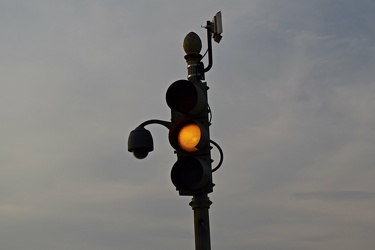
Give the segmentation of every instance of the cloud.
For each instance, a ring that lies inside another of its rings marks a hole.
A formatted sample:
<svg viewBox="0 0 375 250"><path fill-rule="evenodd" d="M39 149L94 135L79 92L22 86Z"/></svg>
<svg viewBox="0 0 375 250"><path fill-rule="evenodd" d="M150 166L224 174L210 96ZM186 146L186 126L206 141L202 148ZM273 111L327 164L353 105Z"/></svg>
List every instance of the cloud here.
<svg viewBox="0 0 375 250"><path fill-rule="evenodd" d="M375 198L375 193L371 192L351 191L322 191L318 192L310 192L296 193L292 195L297 199L301 199L303 200L314 199L328 201L349 201L364 200L371 199Z"/></svg>
<svg viewBox="0 0 375 250"><path fill-rule="evenodd" d="M224 164L214 175L215 188L210 197L214 204L210 207L212 243L214 249L369 249L373 245L374 171L375 129L374 41L372 1L259 1L161 1L66 1L59 3L40 1L27 2L3 1L0 5L0 54L0 113L1 117L0 168L0 231L1 245L3 249L109 249L190 249L194 247L193 216L188 197L179 197L170 179L170 170L176 158L168 141L165 127L149 126L155 142L155 150L143 161L136 160L126 149L127 134L143 121L154 118L168 120L170 116L164 93L172 82L186 77L186 64L182 47L183 37L192 30L201 36L204 49L206 45L205 29L199 28L219 10L223 12L224 30L222 43L214 45L214 62L212 70L206 74L209 89L209 100L213 115L210 135L224 149Z"/></svg>

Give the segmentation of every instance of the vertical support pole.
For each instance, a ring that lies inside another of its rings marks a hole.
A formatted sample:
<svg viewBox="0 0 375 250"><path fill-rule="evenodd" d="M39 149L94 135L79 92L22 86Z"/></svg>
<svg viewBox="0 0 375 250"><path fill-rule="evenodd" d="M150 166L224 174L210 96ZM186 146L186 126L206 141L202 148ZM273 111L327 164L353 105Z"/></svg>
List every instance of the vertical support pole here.
<svg viewBox="0 0 375 250"><path fill-rule="evenodd" d="M209 199L208 194L199 195L193 196L192 200L189 204L194 211L194 220L195 242L195 250L211 250L210 237L209 214L208 209L212 203Z"/></svg>
<svg viewBox="0 0 375 250"><path fill-rule="evenodd" d="M194 195L191 202L189 204L192 208L194 212L194 220L195 242L195 250L211 250L210 237L209 214L208 209L212 203L209 199L207 193L199 195ZM204 70L202 71L200 67L200 60L202 59L202 55L200 53L202 46L201 41L198 35L194 32L190 32L185 38L183 44L184 49L186 53L185 57L188 67L188 80L192 82L201 84L201 79L204 79ZM204 90L207 92L207 89Z"/></svg>

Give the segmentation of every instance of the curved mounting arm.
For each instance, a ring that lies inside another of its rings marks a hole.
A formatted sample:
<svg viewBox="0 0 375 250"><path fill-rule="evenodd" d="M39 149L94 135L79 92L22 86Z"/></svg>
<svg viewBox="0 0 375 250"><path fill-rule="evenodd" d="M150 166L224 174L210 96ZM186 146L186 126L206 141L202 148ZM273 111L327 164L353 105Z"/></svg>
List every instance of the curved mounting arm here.
<svg viewBox="0 0 375 250"><path fill-rule="evenodd" d="M223 152L221 148L217 143L212 140L210 140L211 143L216 146L216 147L219 151L220 155L220 160L217 166L213 169L212 168L212 172L214 172L219 169L223 162Z"/></svg>
<svg viewBox="0 0 375 250"><path fill-rule="evenodd" d="M208 72L212 67L213 63L212 50L212 35L211 37L213 27L213 23L209 21L207 21L207 26L203 28L206 28L207 32L208 51L208 65L205 69L204 67L204 72Z"/></svg>
<svg viewBox="0 0 375 250"><path fill-rule="evenodd" d="M171 125L171 122L160 120L155 119L151 119L151 120L146 121L140 124L139 127L143 127L151 124L157 124L162 125L168 129L170 129Z"/></svg>

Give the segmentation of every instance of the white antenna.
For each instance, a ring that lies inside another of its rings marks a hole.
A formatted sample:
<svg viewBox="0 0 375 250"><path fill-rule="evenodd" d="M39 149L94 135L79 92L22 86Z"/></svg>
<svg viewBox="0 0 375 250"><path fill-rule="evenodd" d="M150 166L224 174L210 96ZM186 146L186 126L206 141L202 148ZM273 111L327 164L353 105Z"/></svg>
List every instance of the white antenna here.
<svg viewBox="0 0 375 250"><path fill-rule="evenodd" d="M219 43L220 42L222 37L221 35L223 31L222 22L222 18L221 11L217 12L212 21L214 28L213 26L213 31L212 35L215 42Z"/></svg>

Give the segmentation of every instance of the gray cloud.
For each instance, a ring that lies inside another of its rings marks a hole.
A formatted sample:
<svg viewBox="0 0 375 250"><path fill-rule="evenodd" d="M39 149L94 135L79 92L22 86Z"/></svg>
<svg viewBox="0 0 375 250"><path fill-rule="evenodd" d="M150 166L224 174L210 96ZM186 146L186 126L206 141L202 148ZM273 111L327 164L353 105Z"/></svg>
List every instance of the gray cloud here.
<svg viewBox="0 0 375 250"><path fill-rule="evenodd" d="M316 191L318 192L311 192L297 193L293 194L294 197L298 199L315 199L327 201L349 201L364 200L371 199L375 198L375 193L371 192L351 191L320 191L322 192Z"/></svg>
<svg viewBox="0 0 375 250"><path fill-rule="evenodd" d="M193 231L193 216L188 197L178 197L169 176L175 157L168 142L165 128L150 125L156 148L144 161L135 160L126 150L126 139L129 132L145 120L155 118L168 120L170 115L165 100L166 89L174 80L186 78L186 65L182 48L183 37L190 31L198 32L205 46L205 31L199 27L220 9L224 14L224 37L220 44L214 44L214 66L206 76L209 87L209 101L213 112L212 139L220 144L225 154L223 167L214 174L215 190L210 196L213 204L210 210L213 249L369 249L373 245L374 211L375 113L374 56L373 1L279 1L206 1L160 1L66 1L59 3L40 1L25 2L3 1L0 5L0 128L0 240L2 249L83 249L190 249L194 248Z"/></svg>

